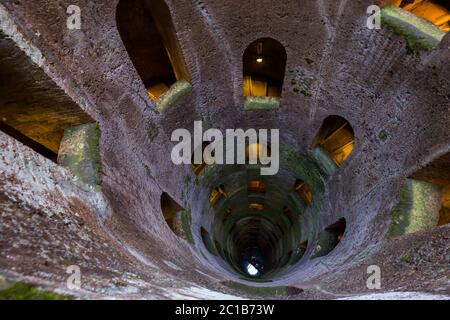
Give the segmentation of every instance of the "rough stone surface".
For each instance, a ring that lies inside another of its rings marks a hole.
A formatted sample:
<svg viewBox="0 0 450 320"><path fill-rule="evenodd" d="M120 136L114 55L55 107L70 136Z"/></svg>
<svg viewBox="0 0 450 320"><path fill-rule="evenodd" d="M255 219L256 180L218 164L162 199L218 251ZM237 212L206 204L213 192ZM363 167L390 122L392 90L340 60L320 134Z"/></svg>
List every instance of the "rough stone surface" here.
<svg viewBox="0 0 450 320"><path fill-rule="evenodd" d="M73 174L77 176L85 183L93 186L100 185L101 179L101 161L99 151L100 131L97 124L87 124L69 128L65 130L63 138L61 142L58 154L58 163L63 166L69 169Z"/></svg>
<svg viewBox="0 0 450 320"><path fill-rule="evenodd" d="M160 210L160 195L165 192L191 212L194 244L201 243L199 200L204 199L210 191L198 184L190 166L176 166L170 160L172 130L179 128L192 130L195 119L217 128L279 128L282 141L300 154L307 154L324 119L329 115L340 115L351 123L356 135L355 149L345 163L324 181L320 215L316 216L308 234L309 248L299 263L290 267L269 284L304 289L289 299L332 298L369 292L365 284L367 265L378 264L384 273L382 290L409 291L449 295L449 225L386 241L392 209L398 201L400 186L409 175L450 150L449 88L450 84L450 34L432 51L409 53L404 39L387 28L372 31L366 28L366 9L374 1L322 1L314 0L277 2L261 0L256 7L252 1L167 1L190 78L192 92L160 114L149 97L122 43L115 21L117 0L77 1L83 12L82 30L67 30L66 23L68 1L42 1L4 0L0 6L1 17L8 11L7 30L16 30L18 47L26 41L25 51L67 95L98 123L101 131L100 148L102 163L102 194L82 183L65 169L43 158L4 134L0 134L0 273L7 278L26 281L78 297L153 298L234 298L248 295L234 291L220 283L230 280L241 282L208 253L179 238L169 230ZM273 37L285 46L287 54L286 74L279 108L269 113L245 112L242 90L242 55L248 45L260 37ZM310 260L320 230L342 217L348 222L345 237L329 255ZM66 267L74 264L82 267L82 290L71 292L66 288ZM288 78L315 79L302 82L303 93Z"/></svg>

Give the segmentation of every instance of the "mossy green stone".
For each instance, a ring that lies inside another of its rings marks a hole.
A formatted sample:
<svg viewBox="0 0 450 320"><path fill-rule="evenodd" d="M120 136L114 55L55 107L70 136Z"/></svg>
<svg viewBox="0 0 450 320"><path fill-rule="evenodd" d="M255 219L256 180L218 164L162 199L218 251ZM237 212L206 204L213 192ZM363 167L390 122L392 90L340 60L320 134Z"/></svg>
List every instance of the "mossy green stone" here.
<svg viewBox="0 0 450 320"><path fill-rule="evenodd" d="M442 40L446 33L446 32L440 29L432 23L409 12L394 6L388 6L382 9L382 24L386 25L392 29L395 33L404 37L407 42L408 49L413 52L423 50L431 50L437 47Z"/></svg>
<svg viewBox="0 0 450 320"><path fill-rule="evenodd" d="M235 290L240 291L247 294L257 296L272 296L277 297L286 296L287 294L287 287L285 286L268 287L250 286L240 283L232 281L228 281L227 286L231 289Z"/></svg>
<svg viewBox="0 0 450 320"><path fill-rule="evenodd" d="M101 165L99 145L100 135L100 130L97 123L93 123L89 124L84 124L66 129L60 147L58 158L58 163L67 168L75 175L79 177L82 182L93 186L100 185L101 179Z"/></svg>
<svg viewBox="0 0 450 320"><path fill-rule="evenodd" d="M249 111L252 110L275 110L279 108L280 102L279 98L275 97L265 97L267 96L262 97L250 96L245 98L244 107L244 109Z"/></svg>
<svg viewBox="0 0 450 320"><path fill-rule="evenodd" d="M394 238L402 235L416 232L427 228L437 226L439 218L439 210L441 206L440 200L441 196L441 190L439 186L425 182L411 179L407 179L405 183L401 186L399 201L391 213L392 219L390 229L388 234L388 238Z"/></svg>
<svg viewBox="0 0 450 320"><path fill-rule="evenodd" d="M70 300L71 297L58 294L54 292L41 290L38 288L29 284L22 282L18 282L10 287L0 291L0 300Z"/></svg>
<svg viewBox="0 0 450 320"><path fill-rule="evenodd" d="M187 81L182 79L173 84L168 91L163 94L157 99L156 103L156 107L159 112L163 113L167 111L171 107L174 105L184 97L188 95L192 92L192 88L191 84Z"/></svg>

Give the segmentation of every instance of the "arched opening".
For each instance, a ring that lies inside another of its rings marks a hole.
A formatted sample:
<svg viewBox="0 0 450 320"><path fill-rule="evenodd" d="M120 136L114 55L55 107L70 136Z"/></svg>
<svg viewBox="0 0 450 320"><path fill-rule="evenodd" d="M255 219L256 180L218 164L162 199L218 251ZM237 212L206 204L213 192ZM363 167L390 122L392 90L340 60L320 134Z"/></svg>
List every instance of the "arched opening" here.
<svg viewBox="0 0 450 320"><path fill-rule="evenodd" d="M243 94L247 97L281 97L285 73L287 55L285 49L282 44L275 40L270 38L261 38L250 44L245 51L243 57Z"/></svg>
<svg viewBox="0 0 450 320"><path fill-rule="evenodd" d="M425 19L432 23L438 27L442 30L446 31L450 31L450 2L447 0L388 0L384 2L387 4L394 5L412 13L417 16Z"/></svg>
<svg viewBox="0 0 450 320"><path fill-rule="evenodd" d="M192 170L196 176L199 176L200 174L207 165L207 164L205 161L205 157L204 152L206 147L212 143L210 142L203 142L202 145L202 159L200 163L195 163L195 150L191 157L191 166ZM213 155L214 157L214 152Z"/></svg>
<svg viewBox="0 0 450 320"><path fill-rule="evenodd" d="M220 185L212 190L209 197L209 201L212 207L213 206L214 208L219 201L220 200L226 197L225 187L224 185Z"/></svg>
<svg viewBox="0 0 450 320"><path fill-rule="evenodd" d="M345 232L346 226L346 222L345 218L342 218L325 228L319 235L318 243L312 256L312 258L322 257L330 253L342 240Z"/></svg>
<svg viewBox="0 0 450 320"><path fill-rule="evenodd" d="M246 162L252 164L256 163L261 160L261 158L271 157L271 150L269 146L265 144L254 143L249 145L246 148Z"/></svg>
<svg viewBox="0 0 450 320"><path fill-rule="evenodd" d="M315 154L325 156L332 160L335 166L341 166L352 152L355 144L355 138L353 129L348 121L341 117L336 115L331 115L325 119L315 139L314 144Z"/></svg>
<svg viewBox="0 0 450 320"><path fill-rule="evenodd" d="M290 208L286 206L284 206L283 209L283 213L288 219L291 225L295 223L296 218L294 214Z"/></svg>
<svg viewBox="0 0 450 320"><path fill-rule="evenodd" d="M100 129L97 123L79 106L12 40L0 31L0 130L36 152L68 169L85 183L93 185L100 185L101 175L101 164L99 150Z"/></svg>
<svg viewBox="0 0 450 320"><path fill-rule="evenodd" d="M303 257L307 250L308 246L308 241L303 241L296 247L294 252L292 253L292 257L291 264L294 264L300 261L301 258Z"/></svg>
<svg viewBox="0 0 450 320"><path fill-rule="evenodd" d="M191 228L191 214L182 207L165 192L163 192L160 199L161 209L162 213L167 224L172 231L179 237L184 239L189 242L193 243L193 240Z"/></svg>
<svg viewBox="0 0 450 320"><path fill-rule="evenodd" d="M448 153L434 160L429 164L413 173L402 185L400 191L399 201L392 211L392 219L389 234L391 238L410 233L412 233L450 223L450 153Z"/></svg>
<svg viewBox="0 0 450 320"><path fill-rule="evenodd" d="M311 204L313 199L313 195L308 185L303 181L303 180L297 179L294 185L294 191L303 201L306 205L310 205Z"/></svg>
<svg viewBox="0 0 450 320"><path fill-rule="evenodd" d="M259 180L252 180L248 182L247 189L249 193L257 193L264 194L266 191L266 185L263 181Z"/></svg>
<svg viewBox="0 0 450 320"><path fill-rule="evenodd" d="M216 248L212 239L209 233L205 228L201 227L200 230L201 237L204 244L206 248L211 254L216 255L217 255L217 248Z"/></svg>
<svg viewBox="0 0 450 320"><path fill-rule="evenodd" d="M256 202L251 202L249 205L249 209L251 210L260 211L264 210L264 205L260 203Z"/></svg>
<svg viewBox="0 0 450 320"><path fill-rule="evenodd" d="M243 75L244 79L243 84L244 96L263 96L280 97L282 92L287 56L285 49L278 41L270 38L263 38L255 41L248 46L244 53L243 60Z"/></svg>
<svg viewBox="0 0 450 320"><path fill-rule="evenodd" d="M149 96L153 101L162 103L167 96L166 93L176 85L177 81L183 81L183 83L189 81L188 74L181 51L176 38L170 12L164 0L123 0L119 2L117 9L117 27L123 42L131 60L147 90ZM184 85L178 85L176 91L184 91ZM160 110L164 107L156 105Z"/></svg>

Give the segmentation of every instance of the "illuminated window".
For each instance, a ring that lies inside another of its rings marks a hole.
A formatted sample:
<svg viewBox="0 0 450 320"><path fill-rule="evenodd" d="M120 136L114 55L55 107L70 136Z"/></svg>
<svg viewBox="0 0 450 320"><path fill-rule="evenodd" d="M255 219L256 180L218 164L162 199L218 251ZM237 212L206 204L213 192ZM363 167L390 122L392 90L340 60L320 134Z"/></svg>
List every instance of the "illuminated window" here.
<svg viewBox="0 0 450 320"><path fill-rule="evenodd" d="M178 80L189 80L188 75L181 52L176 37L169 10L164 0L154 0L150 1L138 0L123 0L119 2L117 9L117 24L119 32L130 58L134 65L146 88L151 99L155 101L162 95Z"/></svg>
<svg viewBox="0 0 450 320"><path fill-rule="evenodd" d="M263 144L254 143L246 147L246 160L249 164L250 160L253 160L260 161L261 155L264 157L270 157L271 155L271 151L269 147L267 145L266 149L263 148Z"/></svg>
<svg viewBox="0 0 450 320"><path fill-rule="evenodd" d="M249 209L258 211L262 211L264 208L264 206L262 204L258 203L250 203L249 205Z"/></svg>
<svg viewBox="0 0 450 320"><path fill-rule="evenodd" d="M319 147L327 153L337 166L341 166L353 150L355 141L354 133L353 129L348 122L343 118L335 115L331 115L325 119L320 129L315 141L315 147Z"/></svg>
<svg viewBox="0 0 450 320"><path fill-rule="evenodd" d="M205 149L211 142L203 142L202 147L202 162L198 164L194 163L195 162L194 159L195 151L192 155L191 160L191 166L194 173L198 176L203 170L207 165L204 159L204 157L203 153Z"/></svg>
<svg viewBox="0 0 450 320"><path fill-rule="evenodd" d="M215 206L220 199L226 197L226 194L224 185L220 185L219 187L214 188L211 192L209 197L209 201L212 206Z"/></svg>
<svg viewBox="0 0 450 320"><path fill-rule="evenodd" d="M280 97L282 92L287 56L284 47L276 40L269 38L262 38L249 45L245 51L243 58L243 92L244 96L263 96Z"/></svg>
<svg viewBox="0 0 450 320"><path fill-rule="evenodd" d="M310 205L311 204L313 199L313 195L309 187L304 181L299 179L299 180L296 181L294 185L294 192L304 201L306 205Z"/></svg>
<svg viewBox="0 0 450 320"><path fill-rule="evenodd" d="M425 19L429 21L437 26L441 29L445 31L450 31L450 1L446 0L388 0L384 3L394 5L412 13L417 16Z"/></svg>
<svg viewBox="0 0 450 320"><path fill-rule="evenodd" d="M248 192L263 193L267 192L266 191L266 186L264 182L259 180L253 180L248 182Z"/></svg>

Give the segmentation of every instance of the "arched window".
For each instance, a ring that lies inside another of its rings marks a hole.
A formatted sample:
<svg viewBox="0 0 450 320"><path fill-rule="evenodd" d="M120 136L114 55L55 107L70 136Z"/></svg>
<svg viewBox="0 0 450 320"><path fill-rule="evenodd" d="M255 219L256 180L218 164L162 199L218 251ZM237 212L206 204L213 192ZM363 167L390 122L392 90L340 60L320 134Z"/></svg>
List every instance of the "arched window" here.
<svg viewBox="0 0 450 320"><path fill-rule="evenodd" d="M178 98L191 90L188 74L176 37L169 9L163 0L120 0L117 9L117 27L130 58L143 82L151 99L156 102L158 109L163 111Z"/></svg>
<svg viewBox="0 0 450 320"><path fill-rule="evenodd" d="M167 224L174 233L181 238L182 238L189 242L193 243L193 240L191 228L191 214L183 208L165 192L163 192L160 199L161 209L165 220Z"/></svg>
<svg viewBox="0 0 450 320"><path fill-rule="evenodd" d="M226 194L224 185L220 185L212 190L209 197L209 201L211 205L212 206L214 207L219 201L227 196Z"/></svg>
<svg viewBox="0 0 450 320"><path fill-rule="evenodd" d="M303 180L297 179L294 185L294 191L303 201L306 205L310 205L311 204L313 199L313 195L308 185L303 181Z"/></svg>
<svg viewBox="0 0 450 320"><path fill-rule="evenodd" d="M341 218L341 219L325 228L319 235L319 239L315 250L311 258L315 258L319 257L324 256L330 253L339 243L343 239L346 227L346 222L345 218Z"/></svg>
<svg viewBox="0 0 450 320"><path fill-rule="evenodd" d="M204 151L207 146L211 144L211 142L203 142L202 145L202 159L201 163L195 163L195 150L191 157L191 166L192 170L196 176L200 175L200 174L207 165L204 158Z"/></svg>
<svg viewBox="0 0 450 320"><path fill-rule="evenodd" d="M259 180L253 180L249 181L247 186L248 192L253 193L265 193L266 191L266 185L263 181Z"/></svg>
<svg viewBox="0 0 450 320"><path fill-rule="evenodd" d="M101 175L101 163L99 151L100 129L97 123L81 108L11 39L7 38L0 30L0 130L41 155L67 168L85 183L92 185L100 185Z"/></svg>
<svg viewBox="0 0 450 320"><path fill-rule="evenodd" d="M402 185L400 191L399 201L391 213L391 224L389 232L389 237L393 238L402 235L417 232L425 229L443 225L450 223L450 152L430 162L431 163L413 173Z"/></svg>
<svg viewBox="0 0 450 320"><path fill-rule="evenodd" d="M308 247L308 241L303 241L305 242L302 242L296 247L294 252L292 254L291 259L291 264L294 264L298 262L303 256L306 252Z"/></svg>
<svg viewBox="0 0 450 320"><path fill-rule="evenodd" d="M277 98L281 97L285 73L287 55L285 49L282 44L275 40L270 38L262 38L255 41L248 46L244 53L243 60L243 95L246 97L272 97ZM263 98L258 100L260 104L264 102ZM272 108L268 104L266 108ZM258 108L256 104L254 108ZM260 108L265 108L260 105ZM269 99L267 103L271 102ZM279 107L277 105L272 107Z"/></svg>
<svg viewBox="0 0 450 320"><path fill-rule="evenodd" d="M264 205L260 203L256 202L251 202L249 205L249 209L251 210L260 211L264 210Z"/></svg>
<svg viewBox="0 0 450 320"><path fill-rule="evenodd" d="M261 160L261 158L270 157L271 155L271 150L269 146L264 144L254 143L249 145L246 148L246 159L247 163L252 163L250 162L256 161L257 162Z"/></svg>
<svg viewBox="0 0 450 320"><path fill-rule="evenodd" d="M341 117L336 115L333 115L326 118L323 123L315 140L314 144L315 154L318 155L322 153L333 161L336 166L341 166L353 150L355 141L354 132L348 121Z"/></svg>

